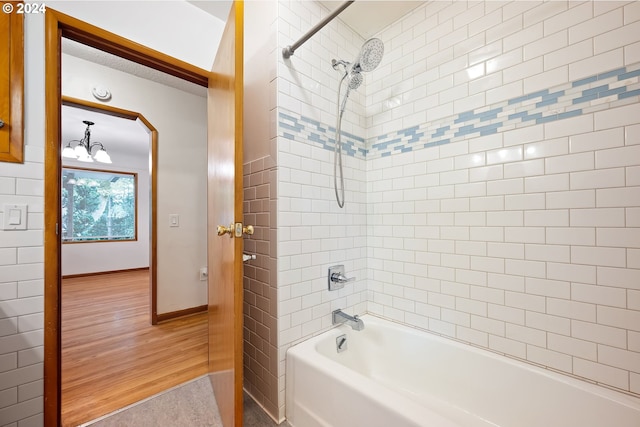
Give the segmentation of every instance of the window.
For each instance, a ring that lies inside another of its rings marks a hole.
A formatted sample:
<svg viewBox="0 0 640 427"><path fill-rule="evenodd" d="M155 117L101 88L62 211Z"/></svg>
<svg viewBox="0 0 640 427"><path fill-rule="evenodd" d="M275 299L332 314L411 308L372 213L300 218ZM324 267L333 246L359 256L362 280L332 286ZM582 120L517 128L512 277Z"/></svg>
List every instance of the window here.
<svg viewBox="0 0 640 427"><path fill-rule="evenodd" d="M113 241L136 240L136 194L137 174L73 168L62 168L62 241L66 243L79 242Z"/></svg>

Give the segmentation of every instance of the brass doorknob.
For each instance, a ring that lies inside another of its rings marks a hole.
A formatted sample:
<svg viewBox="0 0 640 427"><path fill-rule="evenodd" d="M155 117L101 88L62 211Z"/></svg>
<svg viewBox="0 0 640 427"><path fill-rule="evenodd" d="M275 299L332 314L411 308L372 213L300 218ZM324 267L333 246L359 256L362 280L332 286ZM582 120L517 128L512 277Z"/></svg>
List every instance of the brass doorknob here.
<svg viewBox="0 0 640 427"><path fill-rule="evenodd" d="M243 233L247 234L248 235L253 235L254 233L254 227L251 225L247 225L242 228Z"/></svg>
<svg viewBox="0 0 640 427"><path fill-rule="evenodd" d="M229 224L231 225L228 227L227 227L220 225L217 226L217 234L218 236L222 236L225 234L229 234L229 237L233 237L233 224Z"/></svg>

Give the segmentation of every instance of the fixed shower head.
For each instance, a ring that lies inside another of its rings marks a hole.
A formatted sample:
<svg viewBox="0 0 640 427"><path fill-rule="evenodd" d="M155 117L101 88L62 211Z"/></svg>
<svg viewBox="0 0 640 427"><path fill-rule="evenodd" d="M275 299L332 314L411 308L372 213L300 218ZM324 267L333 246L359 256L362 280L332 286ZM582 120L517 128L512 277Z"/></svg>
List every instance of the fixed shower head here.
<svg viewBox="0 0 640 427"><path fill-rule="evenodd" d="M374 70L381 62L384 52L384 44L379 38L371 38L364 43L357 58L353 63L352 70L354 69L367 72Z"/></svg>

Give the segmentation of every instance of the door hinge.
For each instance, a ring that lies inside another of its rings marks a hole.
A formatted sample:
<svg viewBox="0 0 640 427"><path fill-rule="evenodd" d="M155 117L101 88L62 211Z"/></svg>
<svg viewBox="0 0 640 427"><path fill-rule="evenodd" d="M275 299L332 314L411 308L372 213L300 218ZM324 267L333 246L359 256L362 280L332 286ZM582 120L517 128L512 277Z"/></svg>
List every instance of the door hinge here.
<svg viewBox="0 0 640 427"><path fill-rule="evenodd" d="M59 233L59 229L58 231L59 225L60 224L56 223L55 230L57 236Z"/></svg>

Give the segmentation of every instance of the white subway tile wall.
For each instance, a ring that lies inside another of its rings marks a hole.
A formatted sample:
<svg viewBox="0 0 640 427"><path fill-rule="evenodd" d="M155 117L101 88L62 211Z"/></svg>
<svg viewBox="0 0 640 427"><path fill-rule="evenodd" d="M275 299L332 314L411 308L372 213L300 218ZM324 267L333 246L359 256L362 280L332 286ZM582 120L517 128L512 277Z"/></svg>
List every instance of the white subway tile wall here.
<svg viewBox="0 0 640 427"><path fill-rule="evenodd" d="M346 204L343 210L339 208L335 200L333 176L337 91L342 72L332 69L331 59L353 61L364 40L337 18L298 49L290 60L284 60L278 51L278 95L277 212L278 216L277 241L277 297L279 405L278 417L284 418L285 352L288 347L331 327L331 311L339 308L350 314L364 314L367 310L367 191L364 155L365 129L364 89L371 77L365 74L365 83L358 89L351 92L341 125L343 146L343 166ZM292 1L278 3L278 46L282 47L293 43L329 13L320 3ZM328 292L328 267L344 263L346 275L357 279L338 291ZM396 181L390 177L388 183Z"/></svg>
<svg viewBox="0 0 640 427"><path fill-rule="evenodd" d="M351 58L363 40L337 22L306 44L278 73L278 92L297 101L279 105L279 258L278 301L281 407L285 348L328 327L330 309L357 304L352 311L366 311L635 394L640 395L640 269L640 237L638 204L640 187L640 34L637 2L486 2L426 2L376 36L385 42L386 54L379 68L366 75L365 96L351 100L346 115L346 210L337 210L332 191L332 156L337 78L327 66L329 58ZM320 18L314 2L282 2L279 7L296 16L296 27L281 14L279 43L286 46ZM359 279L351 295L331 296L326 290L326 266L343 262Z"/></svg>
<svg viewBox="0 0 640 427"><path fill-rule="evenodd" d="M635 341L640 322L636 293L640 283L636 250L640 237L635 207L640 199L640 188L634 179L640 160L638 126L640 122L638 44L638 7L636 2L538 3L469 3L426 4L413 13L439 25L427 27L425 43L439 47L430 54L450 59L421 68L396 66L387 58L371 76L377 87L367 86L367 222L377 224L368 233L370 312L390 318L387 309L392 307L394 319L639 395L640 356ZM403 80L415 82L409 91L425 90L434 99L430 105L411 101L410 115L425 110L427 119L450 103L450 114L426 121L404 121L387 102L399 88L385 77L400 72ZM400 284L393 275L384 275L388 258L381 233L386 227L403 234L395 244L416 260L420 250L428 252L421 257L431 263L420 275L410 261L395 264L396 274L414 276ZM415 204L410 210L385 207L384 174L414 180L403 191L425 191L432 203ZM424 24L407 17L376 35L389 44L402 33L422 33ZM408 304L398 307L387 297L411 299L417 290L427 291L425 305L440 308L425 314ZM411 164L424 150L429 150L425 174L410 174L396 164ZM462 107L450 98L451 89L463 97L484 95L480 104ZM427 216L428 236L415 225L406 221L405 214ZM416 85L419 74L427 72L437 81L454 81L447 88L427 82ZM464 70L450 71L451 49ZM473 84L478 80L502 82L503 87ZM408 131L421 136L393 141ZM453 163L457 174L451 175L451 168L431 167ZM446 148L459 143L456 156ZM451 283L464 283L466 288L455 290ZM463 244L475 242L474 254ZM472 36L484 35L471 46ZM500 93L505 84L515 84ZM440 188L453 185L453 191Z"/></svg>

